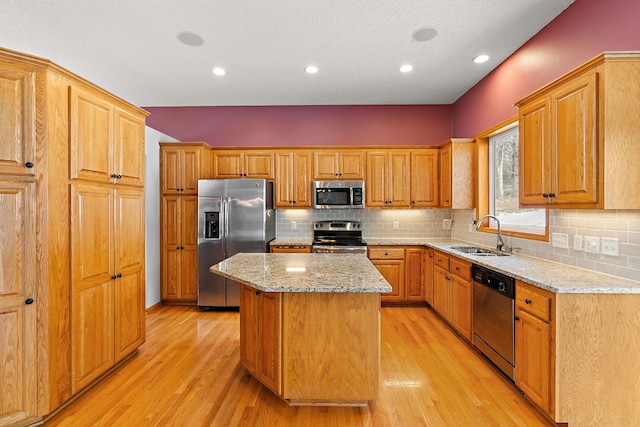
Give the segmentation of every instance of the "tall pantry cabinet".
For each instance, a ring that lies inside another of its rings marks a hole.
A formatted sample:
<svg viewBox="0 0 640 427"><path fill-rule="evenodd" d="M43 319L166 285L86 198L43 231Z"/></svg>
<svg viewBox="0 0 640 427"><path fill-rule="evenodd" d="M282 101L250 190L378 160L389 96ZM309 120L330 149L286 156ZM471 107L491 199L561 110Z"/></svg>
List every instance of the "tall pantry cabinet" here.
<svg viewBox="0 0 640 427"><path fill-rule="evenodd" d="M0 425L29 424L50 413L134 351L144 340L144 124L146 113L44 59L0 48L0 235L0 354Z"/></svg>

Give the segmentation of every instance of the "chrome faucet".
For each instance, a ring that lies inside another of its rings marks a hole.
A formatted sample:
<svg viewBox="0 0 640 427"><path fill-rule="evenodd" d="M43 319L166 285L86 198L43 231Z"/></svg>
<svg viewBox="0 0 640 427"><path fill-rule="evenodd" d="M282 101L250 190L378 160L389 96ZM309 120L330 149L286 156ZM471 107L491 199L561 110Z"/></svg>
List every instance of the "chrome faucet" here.
<svg viewBox="0 0 640 427"><path fill-rule="evenodd" d="M493 219L497 224L497 242L496 247L500 252L505 244L502 237L501 232L501 228L499 220L495 216L491 215L484 215L484 216L478 219L476 223L476 229L480 228L484 219L489 218Z"/></svg>

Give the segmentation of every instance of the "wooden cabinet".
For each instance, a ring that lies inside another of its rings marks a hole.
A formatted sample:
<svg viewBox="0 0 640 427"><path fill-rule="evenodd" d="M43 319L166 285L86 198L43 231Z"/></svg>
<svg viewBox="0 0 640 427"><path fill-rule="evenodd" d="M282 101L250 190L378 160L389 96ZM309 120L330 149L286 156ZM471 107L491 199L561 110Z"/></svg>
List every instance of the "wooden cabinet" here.
<svg viewBox="0 0 640 427"><path fill-rule="evenodd" d="M367 151L366 207L410 207L410 152L407 150L387 150L383 151Z"/></svg>
<svg viewBox="0 0 640 427"><path fill-rule="evenodd" d="M552 417L554 412L555 359L554 354L554 324L555 298L554 294L519 281L516 281L516 327L515 336L516 370L515 383L527 396L546 413Z"/></svg>
<svg viewBox="0 0 640 427"><path fill-rule="evenodd" d="M37 363L37 335L36 312L38 308L35 267L36 260L35 229L35 183L27 181L10 182L0 175L0 237L0 323L0 425L23 422L37 416L37 378L34 373ZM3 88L0 92L0 102L2 99Z"/></svg>
<svg viewBox="0 0 640 427"><path fill-rule="evenodd" d="M406 288L405 297L407 301L423 302L425 299L426 263L426 250L423 248L416 248L408 247L405 249L406 279Z"/></svg>
<svg viewBox="0 0 640 427"><path fill-rule="evenodd" d="M474 177L473 179L475 152L475 139L461 138L452 138L439 148L439 207L443 208L460 209L467 209L475 207L474 188Z"/></svg>
<svg viewBox="0 0 640 427"><path fill-rule="evenodd" d="M168 143L160 142L160 172L161 190L162 194L196 195L198 190L198 179L211 178L210 164L211 148L207 144L198 142L194 143Z"/></svg>
<svg viewBox="0 0 640 427"><path fill-rule="evenodd" d="M253 375L269 388L278 394L282 394L281 363L282 318L281 307L281 294L264 292L245 285L241 285L240 293L240 344L241 362Z"/></svg>
<svg viewBox="0 0 640 427"><path fill-rule="evenodd" d="M144 125L146 112L116 97L49 61L0 48L0 223L0 313L0 424L32 424L62 405L102 372L133 352L144 341Z"/></svg>
<svg viewBox="0 0 640 427"><path fill-rule="evenodd" d="M425 260L424 279L425 294L424 292L425 301L432 307L434 303L433 297L434 298L434 248L427 248L425 251Z"/></svg>
<svg viewBox="0 0 640 427"><path fill-rule="evenodd" d="M410 193L411 207L419 208L430 207L438 207L438 186L439 182L438 173L438 149L421 149L411 151L410 180Z"/></svg>
<svg viewBox="0 0 640 427"><path fill-rule="evenodd" d="M161 301L169 303L195 303L197 299L197 205L197 196L182 196L166 195L161 198L161 252Z"/></svg>
<svg viewBox="0 0 640 427"><path fill-rule="evenodd" d="M457 331L468 340L471 340L472 326L472 310L471 263L461 259L447 255L438 251L434 251L433 292L433 308L438 313Z"/></svg>
<svg viewBox="0 0 640 427"><path fill-rule="evenodd" d="M252 178L273 180L274 176L274 155L272 151L242 150L214 150L213 155L213 178Z"/></svg>
<svg viewBox="0 0 640 427"><path fill-rule="evenodd" d="M144 192L136 189L114 189L108 186L73 184L71 188L71 236L72 240L71 255L72 268L71 287L71 340L72 392L77 392L88 385L138 347L144 340Z"/></svg>
<svg viewBox="0 0 640 427"><path fill-rule="evenodd" d="M36 67L27 64L4 60L0 56L0 142L0 174L35 175L36 153Z"/></svg>
<svg viewBox="0 0 640 427"><path fill-rule="evenodd" d="M314 152L314 172L313 176L314 180L363 180L365 176L365 156L364 151L358 150L322 150Z"/></svg>
<svg viewBox="0 0 640 427"><path fill-rule="evenodd" d="M274 245L270 246L270 253L312 253L312 245L299 245L295 244L293 245Z"/></svg>
<svg viewBox="0 0 640 427"><path fill-rule="evenodd" d="M145 154L138 142L144 139L144 123L136 116L117 107L108 99L94 91L71 85L69 90L70 114L69 118L70 158L70 179L79 179L107 183L114 183L138 186L144 186L144 164Z"/></svg>
<svg viewBox="0 0 640 427"><path fill-rule="evenodd" d="M396 303L405 301L405 274L404 247L368 246L368 256L372 263L380 272L384 278L388 281L392 288L390 293L381 294L381 302Z"/></svg>
<svg viewBox="0 0 640 427"><path fill-rule="evenodd" d="M274 204L276 208L309 208L313 207L312 192L311 169L311 151L295 150L294 151L278 152L275 155L276 164L275 173L275 187Z"/></svg>
<svg viewBox="0 0 640 427"><path fill-rule="evenodd" d="M519 109L520 143L520 205L561 208L640 209L640 195L629 182L640 182L640 174L634 142L640 130L640 123L636 120L640 112L640 56L637 52L602 54L530 95L516 104Z"/></svg>

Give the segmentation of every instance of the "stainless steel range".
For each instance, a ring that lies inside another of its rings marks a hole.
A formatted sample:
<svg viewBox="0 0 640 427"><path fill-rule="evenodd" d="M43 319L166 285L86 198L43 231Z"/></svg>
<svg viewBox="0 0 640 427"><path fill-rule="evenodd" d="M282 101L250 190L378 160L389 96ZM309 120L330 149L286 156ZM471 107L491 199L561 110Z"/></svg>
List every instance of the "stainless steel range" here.
<svg viewBox="0 0 640 427"><path fill-rule="evenodd" d="M318 221L313 223L313 234L312 251L315 253L343 253L366 254L366 248L367 244L362 238L362 224L358 221L336 220L334 221Z"/></svg>

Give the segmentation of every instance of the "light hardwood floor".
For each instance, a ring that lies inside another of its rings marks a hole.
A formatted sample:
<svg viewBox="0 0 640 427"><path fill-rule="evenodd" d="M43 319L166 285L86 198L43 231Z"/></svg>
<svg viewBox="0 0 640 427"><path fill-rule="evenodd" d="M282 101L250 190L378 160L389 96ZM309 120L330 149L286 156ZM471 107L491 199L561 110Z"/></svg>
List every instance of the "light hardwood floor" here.
<svg viewBox="0 0 640 427"><path fill-rule="evenodd" d="M202 312L193 307L167 306L148 314L146 342L135 356L124 365L47 422L46 426L218 426L430 426L549 426L507 379L498 374L494 368L456 335L428 308L385 307L381 309L381 367L378 399L364 408L324 407L290 407L248 374L239 361L239 316L237 312Z"/></svg>

